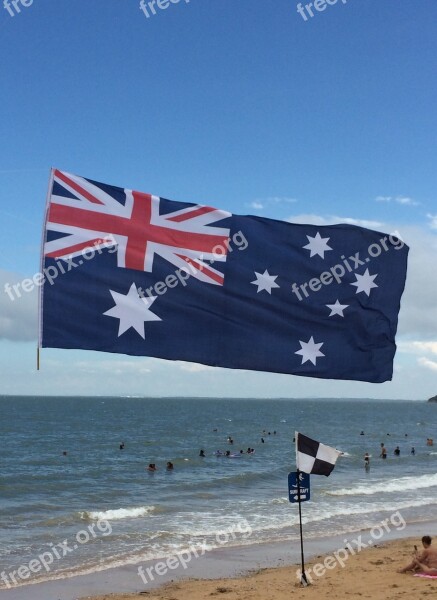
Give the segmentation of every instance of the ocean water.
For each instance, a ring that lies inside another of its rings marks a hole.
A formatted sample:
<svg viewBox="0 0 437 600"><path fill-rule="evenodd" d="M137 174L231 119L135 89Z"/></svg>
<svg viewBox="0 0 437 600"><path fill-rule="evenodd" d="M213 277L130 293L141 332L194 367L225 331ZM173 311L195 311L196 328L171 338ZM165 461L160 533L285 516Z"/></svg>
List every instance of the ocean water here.
<svg viewBox="0 0 437 600"><path fill-rule="evenodd" d="M311 501L302 504L305 537L319 538L339 533L349 534L374 525L398 511L407 522L425 522L437 519L437 405L424 402L353 400L290 400L94 398L0 397L0 571L8 574L35 561L31 572L16 577L19 584L34 583L172 555L192 547L240 546L287 540L297 544L299 537L297 505L288 502L287 474L295 469L294 430L344 451L330 477L311 476ZM233 458L216 457L215 450L238 452L252 446L256 453ZM389 454L386 461L379 458L380 443L384 441ZM371 470L364 471L363 453L371 453ZM146 470L148 463L156 463L157 471L152 473ZM436 439L436 447L426 446L427 437ZM398 458L392 453L397 444L402 452ZM173 471L166 471L167 460L174 464ZM205 458L198 457L201 447L205 452ZM6 586L0 579L0 590Z"/></svg>

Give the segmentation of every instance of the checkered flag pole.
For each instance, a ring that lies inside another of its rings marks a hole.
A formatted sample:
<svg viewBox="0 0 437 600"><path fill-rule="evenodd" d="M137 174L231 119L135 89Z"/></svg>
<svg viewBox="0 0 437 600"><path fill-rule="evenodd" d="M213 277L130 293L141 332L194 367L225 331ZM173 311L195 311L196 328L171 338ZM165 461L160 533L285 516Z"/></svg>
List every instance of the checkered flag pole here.
<svg viewBox="0 0 437 600"><path fill-rule="evenodd" d="M300 535L301 557L301 585L304 587L308 586L309 582L306 575L305 570L304 550L303 543L302 515L301 502L300 474L299 468L297 469L297 489L298 501L299 519Z"/></svg>
<svg viewBox="0 0 437 600"><path fill-rule="evenodd" d="M302 522L302 516L300 494L300 473L315 474L328 476L332 471L341 452L331 447L325 445L298 432L295 432L296 456L298 496L300 533L301 551L301 586L308 586L309 582L306 576L305 569Z"/></svg>

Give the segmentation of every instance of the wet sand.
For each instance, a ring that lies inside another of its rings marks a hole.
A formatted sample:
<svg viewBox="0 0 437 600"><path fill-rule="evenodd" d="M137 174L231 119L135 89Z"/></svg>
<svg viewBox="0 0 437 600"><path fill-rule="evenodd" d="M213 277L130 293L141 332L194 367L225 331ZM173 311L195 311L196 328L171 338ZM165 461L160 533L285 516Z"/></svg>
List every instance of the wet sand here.
<svg viewBox="0 0 437 600"><path fill-rule="evenodd" d="M302 587L296 577L296 567L282 567L257 570L250 574L241 577L209 580L197 579L169 583L156 589L146 590L138 594L119 594L94 597L93 600L142 600L146 597L155 600L211 600L217 597L226 600L264 600L268 597L278 600L318 600L332 598L347 598L351 600L362 600L367 597L376 600L397 600L435 595L437 591L437 580L415 577L411 574L398 574L396 570L410 561L413 545L419 543L418 538L409 538L375 545L345 559L342 566L333 554L323 556L319 555L307 563L306 571L313 582L307 587Z"/></svg>

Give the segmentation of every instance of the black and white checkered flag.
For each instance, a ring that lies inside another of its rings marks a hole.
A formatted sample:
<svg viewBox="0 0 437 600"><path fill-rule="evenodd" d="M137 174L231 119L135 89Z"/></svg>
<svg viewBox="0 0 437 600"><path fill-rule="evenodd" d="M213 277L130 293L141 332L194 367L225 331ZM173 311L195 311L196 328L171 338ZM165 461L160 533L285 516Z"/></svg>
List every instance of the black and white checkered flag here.
<svg viewBox="0 0 437 600"><path fill-rule="evenodd" d="M295 433L296 447L296 460L297 470L305 473L329 476L333 469L338 458L343 453L333 448L327 446L308 437L298 432Z"/></svg>

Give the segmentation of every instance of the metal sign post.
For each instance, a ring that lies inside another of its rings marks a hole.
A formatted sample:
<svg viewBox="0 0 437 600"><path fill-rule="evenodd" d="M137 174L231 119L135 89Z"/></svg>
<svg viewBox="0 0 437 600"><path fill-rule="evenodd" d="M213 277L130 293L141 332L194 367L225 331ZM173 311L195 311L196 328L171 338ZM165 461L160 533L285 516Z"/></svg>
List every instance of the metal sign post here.
<svg viewBox="0 0 437 600"><path fill-rule="evenodd" d="M305 572L304 556L303 541L302 520L301 503L310 499L310 476L298 470L296 473L290 473L288 477L289 491L289 500L293 503L297 502L299 506L299 519L300 533L301 555L301 585L305 586L309 585Z"/></svg>

